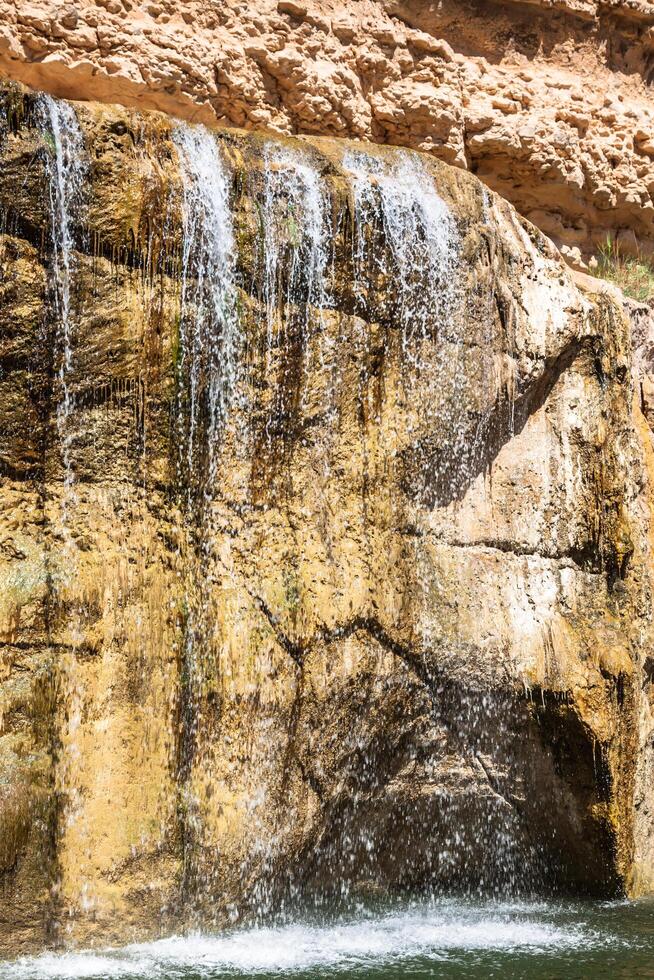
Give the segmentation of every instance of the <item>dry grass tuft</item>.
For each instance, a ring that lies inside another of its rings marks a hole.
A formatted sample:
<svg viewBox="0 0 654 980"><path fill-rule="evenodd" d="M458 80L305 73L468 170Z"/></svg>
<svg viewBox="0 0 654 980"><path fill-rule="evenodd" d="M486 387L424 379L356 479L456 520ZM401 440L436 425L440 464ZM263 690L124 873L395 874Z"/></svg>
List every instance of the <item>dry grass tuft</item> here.
<svg viewBox="0 0 654 980"><path fill-rule="evenodd" d="M600 250L595 276L616 284L627 296L640 302L646 302L654 297L654 267L649 260L639 257L626 256L621 253L614 240L608 237L606 243Z"/></svg>

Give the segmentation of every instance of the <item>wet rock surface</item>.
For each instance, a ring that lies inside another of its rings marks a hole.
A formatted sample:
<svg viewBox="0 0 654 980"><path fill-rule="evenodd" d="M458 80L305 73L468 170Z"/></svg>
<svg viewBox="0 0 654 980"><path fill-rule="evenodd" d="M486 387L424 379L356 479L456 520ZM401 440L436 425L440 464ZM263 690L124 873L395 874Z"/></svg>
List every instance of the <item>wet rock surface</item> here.
<svg viewBox="0 0 654 980"><path fill-rule="evenodd" d="M576 285L547 239L469 174L424 156L317 136L301 140L229 130L190 130L159 115L84 103L73 108L84 154L84 180L71 198L70 118L60 108L11 86L5 90L0 182L3 332L0 341L0 553L2 949L9 954L50 944L105 943L156 934L184 922L215 925L291 907L300 892L315 899L426 887L491 892L550 888L602 895L651 891L651 432L640 392L645 369L632 352L630 320L615 293L592 279Z"/></svg>

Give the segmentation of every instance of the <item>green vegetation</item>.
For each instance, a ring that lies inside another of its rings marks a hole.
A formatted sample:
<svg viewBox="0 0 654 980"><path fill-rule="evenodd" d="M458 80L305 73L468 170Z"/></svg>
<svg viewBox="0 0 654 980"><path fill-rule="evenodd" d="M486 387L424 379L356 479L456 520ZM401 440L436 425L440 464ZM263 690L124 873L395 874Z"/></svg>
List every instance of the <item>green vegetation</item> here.
<svg viewBox="0 0 654 980"><path fill-rule="evenodd" d="M605 245L601 247L598 259L598 264L595 274L599 277L614 283L628 296L640 302L645 302L654 297L654 267L650 261L642 257L633 257L623 255L614 240L608 237Z"/></svg>
<svg viewBox="0 0 654 980"><path fill-rule="evenodd" d="M285 603L290 613L294 616L298 611L300 604L300 586L296 571L293 569L285 569L283 573L283 582Z"/></svg>

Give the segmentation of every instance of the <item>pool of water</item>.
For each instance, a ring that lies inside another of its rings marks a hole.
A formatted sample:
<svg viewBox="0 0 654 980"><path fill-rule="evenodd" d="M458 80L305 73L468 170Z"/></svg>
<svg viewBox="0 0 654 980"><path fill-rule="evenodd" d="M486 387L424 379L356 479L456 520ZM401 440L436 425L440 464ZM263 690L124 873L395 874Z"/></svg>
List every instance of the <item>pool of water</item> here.
<svg viewBox="0 0 654 980"><path fill-rule="evenodd" d="M654 978L654 902L575 903L481 903L441 900L409 904L384 910L364 911L320 923L308 920L278 927L239 929L216 935L175 936L154 942L98 951L43 955L0 964L0 980L36 980L40 978L121 978L139 980L216 980L222 978L317 980L321 978L367 978L377 980L430 977L457 978Z"/></svg>

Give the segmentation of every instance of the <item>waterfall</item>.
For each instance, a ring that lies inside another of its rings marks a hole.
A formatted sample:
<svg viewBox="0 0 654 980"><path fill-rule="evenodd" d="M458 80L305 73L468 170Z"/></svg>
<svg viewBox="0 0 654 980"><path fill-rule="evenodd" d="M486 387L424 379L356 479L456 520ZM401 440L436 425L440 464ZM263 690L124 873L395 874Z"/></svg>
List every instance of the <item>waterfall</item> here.
<svg viewBox="0 0 654 980"><path fill-rule="evenodd" d="M183 195L181 302L178 365L181 399L178 424L187 426L180 434L185 461L185 471L189 487L197 479L196 456L204 457L204 491L210 498L216 477L216 452L237 385L240 338L236 302L235 273L235 241L230 201L230 177L214 135L204 128L178 124L172 132L181 167ZM206 429L202 438L198 429L204 424Z"/></svg>
<svg viewBox="0 0 654 980"><path fill-rule="evenodd" d="M394 441L385 449L388 456L396 455L407 497L430 509L455 503L474 477L489 421L487 405L494 404L492 316L481 326L487 350L467 336L468 320L463 314L461 278L461 239L457 225L423 161L410 151L396 151L391 158L351 150L344 153L343 164L350 175L353 201L352 242L353 294L357 310L367 323L382 322L397 339L401 380L407 400L406 426L399 452ZM449 744L482 785L489 780L486 804L471 804L442 790L441 803L432 820L433 841L418 812L405 832L416 855L423 853L428 875L444 882L462 872L474 881L479 842L484 841L496 881L481 879L480 887L517 888L532 870L520 865L528 855L532 869L537 857L526 852L519 838L518 820L501 786L510 786L511 756L509 726L510 698L500 699L470 678L470 684L448 692L433 679L432 716L435 743ZM434 578L433 557L419 538L407 544L413 570L416 604L412 619L423 651L440 646L442 639L432 617ZM373 875L386 841L371 839L355 800L344 839L353 851L365 853ZM437 752L425 765L424 781L448 785L448 761ZM488 776L490 762L501 776ZM366 335L357 341L365 352Z"/></svg>
<svg viewBox="0 0 654 980"><path fill-rule="evenodd" d="M286 428L292 425L289 414L293 397L299 394L292 389L299 387L300 411L304 393L304 377L311 352L312 336L317 333L317 345L321 343L324 310L331 304L328 282L330 252L328 212L329 201L322 184L319 172L312 163L308 152L271 143L265 146L263 157L263 190L260 198L261 230L261 257L258 272L260 290L265 311L266 339L265 374L270 377L276 369L277 380L266 428L269 446L273 436L284 436ZM293 363L292 351L296 351L297 365ZM320 356L323 361L326 352L320 347ZM273 358L276 350L278 357L276 366Z"/></svg>
<svg viewBox="0 0 654 980"><path fill-rule="evenodd" d="M207 678L211 681L216 669L213 638L215 618L212 584L212 502L216 493L217 467L229 414L239 397L238 382L243 379L239 363L242 347L237 305L235 262L235 235L230 200L231 176L215 137L207 128L179 123L173 130L182 184L182 254L180 311L177 362L177 384L178 480L185 486L190 549L187 558L189 570L185 596L186 614L183 643L178 771L183 849L182 894L192 903L211 895L211 881L220 873L216 863L208 872L202 862L203 831L202 800L194 780L198 767L208 770L210 763L203 756L202 717Z"/></svg>
<svg viewBox="0 0 654 980"><path fill-rule="evenodd" d="M227 154L214 134L202 127L179 123L172 129L181 183L181 267L173 424L178 481L186 527L183 630L177 740L178 819L182 846L182 900L190 910L207 910L223 886L220 855L215 848L211 795L206 788L221 778L224 763L216 752L210 696L219 686L227 611L220 605L227 589L237 594L245 584L229 535L219 536L216 506L222 492L221 467L233 459L232 429L259 419L271 474L286 459L285 446L302 445L301 430L309 415L321 420L328 442L334 422L329 410L340 401L355 404L368 380L371 338L378 324L383 327L388 358L398 370L407 405L393 443L385 445L382 421L376 417L381 454L401 469L408 495L421 502L436 486L435 504L448 503L467 480L471 467L472 387L460 292L461 241L458 226L425 164L408 150L386 158L348 149L341 160L352 201L350 281L340 288L352 296L354 317L336 335L329 315L336 308L334 204L310 149L266 142L250 190L259 218L255 231L253 283L245 283L237 245L238 213ZM52 212L53 286L61 351L58 421L69 493L73 487L70 452L71 372L74 363L71 285L75 264L73 245L85 175L82 137L71 107L49 99L42 102L55 149L47 161ZM241 884L254 910L264 915L274 908L295 812L274 797L278 746L259 746L260 778L247 802L249 849L241 864ZM386 844L367 826L369 799L357 783L375 787L375 750L364 742L357 726L342 738L363 767L350 773L357 787L341 817L336 842L326 833L316 860L325 864L332 886L347 895L351 870L360 859L374 877L383 874L379 856ZM446 877L480 838L505 855L515 851L513 819L499 804L490 829L485 825L490 809L471 819L460 812L460 801L438 811L438 839L429 840L422 812L412 815L405 835L430 873ZM496 751L503 736L502 706L473 694L452 708L432 696L434 726L445 728L455 719L459 741L472 766ZM417 538L408 542L414 576L415 632L425 650L437 641L430 613L431 559ZM250 328L260 335L263 385L252 387L246 355ZM68 730L68 760L62 764L61 779L72 786L75 712ZM354 359L359 393L338 390ZM425 764L435 780L445 780L440 756ZM302 887L287 873L288 897L297 899ZM239 298L248 292L255 323ZM482 731L486 722L497 734L497 745ZM71 788L68 823L75 810ZM362 435L364 471L368 451ZM356 334L350 347L346 330ZM366 529L362 549L370 547ZM246 405L248 390L256 401Z"/></svg>
<svg viewBox="0 0 654 980"><path fill-rule="evenodd" d="M319 314L329 303L326 276L329 259L329 233L327 217L327 200L318 171L300 151L269 144L263 153L264 185L262 223L264 270L262 289L265 306L268 344L272 345L276 317L280 315L295 316L292 306L299 306L305 335L309 328L309 307L315 307Z"/></svg>
<svg viewBox="0 0 654 980"><path fill-rule="evenodd" d="M453 328L452 313L456 298L459 255L458 230L449 209L436 190L433 179L418 156L407 152L398 152L392 162L357 150L345 153L343 164L351 175L355 208L353 246L355 294L361 307L371 318L396 316L400 330L403 355L415 368L433 367L425 361L419 345L437 330L440 337L447 337ZM384 239L381 248L370 236L375 228Z"/></svg>
<svg viewBox="0 0 654 980"><path fill-rule="evenodd" d="M631 406L621 362L628 363L628 332L605 294L580 294L545 243L470 175L415 152L323 137L288 138L236 130L215 131L130 110L60 102L16 88L6 98L7 124L1 136L2 294L7 328L0 353L5 443L0 605L3 683L1 944L116 942L141 936L336 913L398 895L518 895L547 886L590 886L607 895L628 883L632 810L629 723L640 698L630 626L642 592L637 474L629 484ZM597 656L588 658L588 637L599 636ZM39 920L39 902L49 894L49 912Z"/></svg>
<svg viewBox="0 0 654 980"><path fill-rule="evenodd" d="M79 557L76 534L71 532L78 519L73 452L75 400L74 389L76 329L79 312L74 305L75 279L78 269L76 250L83 213L88 164L83 135L75 110L69 103L41 94L35 103L35 120L43 143L49 217L50 265L48 279L48 295L54 319L54 358L57 383L56 398L56 433L63 470L63 482L57 524L63 540L63 554L53 561L47 558L48 573L57 593L57 602L65 609L74 593ZM53 753L54 786L59 796L58 833L64 838L82 818L83 800L76 777L81 755L79 735L83 712L83 695L75 653L83 638L83 607L76 596L68 612L65 630L70 646L59 654L51 669L57 680L59 718L57 736L59 747ZM86 905L88 884L80 869L79 894L82 908ZM53 881L53 901L62 883Z"/></svg>
<svg viewBox="0 0 654 980"><path fill-rule="evenodd" d="M390 159L351 149L345 153L343 163L350 175L354 208L352 245L353 289L356 308L367 322L382 322L398 334L402 366L402 383L409 401L421 406L419 415L409 412L406 431L418 440L414 446L412 472L407 475L411 495L431 504L454 498L465 483L473 461L474 438L470 439L470 407L475 398L468 364L459 270L461 246L459 232L449 208L436 189L434 178L418 155L407 151L397 151ZM425 440L424 433L429 427L432 435Z"/></svg>
<svg viewBox="0 0 654 980"><path fill-rule="evenodd" d="M57 374L60 388L56 409L58 434L64 469L64 493L62 499L62 523L66 534L70 509L74 504L74 472L71 456L72 438L71 426L74 398L71 388L71 374L73 370L74 318L72 307L72 291L75 268L75 230L80 222L84 188L87 175L87 164L83 135L73 106L44 94L40 96L36 104L36 118L46 148L45 161L50 219L49 225L52 256L50 287L56 319L56 334L55 351L58 361Z"/></svg>
<svg viewBox="0 0 654 980"><path fill-rule="evenodd" d="M207 906L220 878L220 863L206 856L205 800L196 782L210 780L212 748L204 720L206 688L215 682L220 660L215 628L218 612L212 582L231 580L228 539L219 558L212 535L212 501L229 410L235 423L255 407L242 404L249 379L246 370L243 315L237 301L236 238L231 200L231 175L215 137L204 128L178 124L173 131L182 182L182 248L180 329L177 359L178 388L176 425L179 433L181 482L192 495L200 490L200 507L191 506L193 553L186 594L181 717L182 731L179 766L183 848L183 894L192 905ZM309 154L275 145L265 147L259 179L256 280L261 299L261 317L264 337L263 368L273 403L268 406L265 440L270 450L274 437L283 436L295 387L302 384L302 373L290 372L287 351L299 348L301 360L307 355L312 335L321 333L322 311L328 303L327 264L329 258L327 200ZM271 847L262 828L255 850L255 864L271 865ZM253 803L251 820L257 821L258 808Z"/></svg>
<svg viewBox="0 0 654 980"><path fill-rule="evenodd" d="M229 538L216 556L211 505L228 409L247 386L244 323L236 296L242 274L236 260L235 217L231 211L230 174L215 138L205 129L180 125L174 131L183 185L181 308L178 365L178 423L186 486L203 489L203 506L195 514L195 559L187 590L184 644L181 779L186 897L206 904L220 882L220 864L211 857L205 823L212 818L199 783L211 781L214 763L205 698L220 660L214 626L221 614L211 582L230 581L237 592ZM361 384L367 383L367 324L383 323L399 366L408 406L398 465L406 466L409 495L419 498L436 487L438 501L452 499L469 478L478 425L472 407L476 378L470 374L460 292L461 243L458 227L426 166L415 153L396 153L391 160L349 150L342 158L353 200L351 279L359 332L352 350ZM258 403L239 408L263 419L271 474L284 456L279 440L292 446L304 413L317 409L302 402L309 372L323 371L345 337L330 338L325 314L334 304L329 272L335 259L331 201L308 151L268 142L262 152L262 168L250 178L258 215L252 292L260 298L258 310L265 384L259 387L268 410L261 416ZM254 908L262 915L273 908L278 890L274 879L290 828L284 807L271 826L270 806L277 806L264 789L248 801L250 848L240 870ZM408 833L432 871L447 875L478 838L506 854L514 850L513 817L499 807L489 832L487 809L461 829L460 802L439 812L441 838L426 845L431 856L424 858L424 828L417 816ZM473 694L456 707L434 705L434 724L445 726L457 711L468 763L479 768L478 755L496 750L482 730L486 721L502 740L502 706ZM416 592L416 630L426 650L435 642L428 596L434 571L422 546L414 542L413 564ZM352 813L341 821L342 847L354 854L364 850L373 875L379 842L368 833L355 793ZM324 859L331 875L347 891L347 870L326 841ZM274 773L276 747L271 743L269 768ZM344 396L325 384L330 400ZM375 768L371 759L363 760L366 773ZM443 761L434 759L434 773Z"/></svg>

